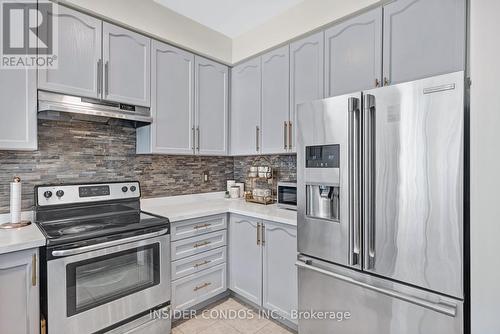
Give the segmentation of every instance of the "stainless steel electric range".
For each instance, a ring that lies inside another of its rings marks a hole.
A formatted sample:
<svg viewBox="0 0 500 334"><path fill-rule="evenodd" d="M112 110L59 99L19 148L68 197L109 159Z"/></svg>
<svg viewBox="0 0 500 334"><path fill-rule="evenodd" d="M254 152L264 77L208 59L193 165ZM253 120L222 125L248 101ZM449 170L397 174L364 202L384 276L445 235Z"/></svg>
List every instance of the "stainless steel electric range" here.
<svg viewBox="0 0 500 334"><path fill-rule="evenodd" d="M47 245L41 253L41 309L49 334L68 333L102 333L106 332L121 333L170 333L169 309L170 305L170 225L168 219L143 212L140 208L140 186L138 182L117 182L111 183L39 186L35 188L36 222L47 238ZM152 317L162 313L163 317Z"/></svg>

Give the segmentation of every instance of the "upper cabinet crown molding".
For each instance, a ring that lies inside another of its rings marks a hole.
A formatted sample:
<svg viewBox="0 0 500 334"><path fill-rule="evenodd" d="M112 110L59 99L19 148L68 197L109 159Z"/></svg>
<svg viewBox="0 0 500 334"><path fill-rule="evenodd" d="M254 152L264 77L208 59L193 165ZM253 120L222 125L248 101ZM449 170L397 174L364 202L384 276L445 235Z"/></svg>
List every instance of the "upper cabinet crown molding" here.
<svg viewBox="0 0 500 334"><path fill-rule="evenodd" d="M382 8L376 8L367 12L343 22L330 28L325 31L325 96L327 97L345 94L373 88L380 86L382 67Z"/></svg>
<svg viewBox="0 0 500 334"><path fill-rule="evenodd" d="M384 29L383 68L385 84L393 84L463 70L465 65L466 17L466 0L398 0L384 6Z"/></svg>
<svg viewBox="0 0 500 334"><path fill-rule="evenodd" d="M103 97L108 100L149 107L150 105L150 73L151 75L150 61L151 39L147 37L114 25L104 22L103 25L103 39L104 93Z"/></svg>

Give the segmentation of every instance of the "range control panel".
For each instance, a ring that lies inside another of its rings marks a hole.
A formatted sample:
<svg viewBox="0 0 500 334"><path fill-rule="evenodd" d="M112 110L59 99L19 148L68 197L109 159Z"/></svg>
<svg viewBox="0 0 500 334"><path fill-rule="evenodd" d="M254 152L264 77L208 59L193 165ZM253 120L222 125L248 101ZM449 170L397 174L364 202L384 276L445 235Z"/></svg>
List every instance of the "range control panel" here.
<svg viewBox="0 0 500 334"><path fill-rule="evenodd" d="M40 186L36 188L37 200L37 206L43 206L69 204L122 199L140 198L140 187L138 182L121 182L117 183L90 184L72 185L58 185Z"/></svg>

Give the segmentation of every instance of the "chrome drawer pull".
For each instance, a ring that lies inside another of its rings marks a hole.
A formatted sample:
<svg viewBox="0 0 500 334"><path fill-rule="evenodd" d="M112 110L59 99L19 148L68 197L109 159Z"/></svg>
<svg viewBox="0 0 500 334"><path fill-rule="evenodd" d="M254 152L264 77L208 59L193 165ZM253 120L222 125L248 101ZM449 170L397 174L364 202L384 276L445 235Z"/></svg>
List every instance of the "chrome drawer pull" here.
<svg viewBox="0 0 500 334"><path fill-rule="evenodd" d="M206 223L206 224L199 225L195 225L194 228L195 229L199 229L209 227L213 224Z"/></svg>
<svg viewBox="0 0 500 334"><path fill-rule="evenodd" d="M208 282L206 283L205 283L200 286L196 286L193 290L194 292L195 290L195 292L199 290L207 287L211 285L211 284L212 283Z"/></svg>
<svg viewBox="0 0 500 334"><path fill-rule="evenodd" d="M195 264L194 267L196 269L201 266L205 265L213 261L205 260L204 262Z"/></svg>
<svg viewBox="0 0 500 334"><path fill-rule="evenodd" d="M205 246L211 243L210 241L206 241L201 243L197 243L192 247L196 248L200 247Z"/></svg>

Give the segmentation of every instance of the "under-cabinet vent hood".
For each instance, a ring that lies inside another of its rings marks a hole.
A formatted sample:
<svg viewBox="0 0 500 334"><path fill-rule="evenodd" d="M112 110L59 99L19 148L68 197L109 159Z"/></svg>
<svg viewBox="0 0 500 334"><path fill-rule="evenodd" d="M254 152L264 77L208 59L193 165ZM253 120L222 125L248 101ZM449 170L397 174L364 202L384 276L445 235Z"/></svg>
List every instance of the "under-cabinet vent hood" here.
<svg viewBox="0 0 500 334"><path fill-rule="evenodd" d="M149 125L152 121L150 108L106 101L95 99L78 97L42 91L38 91L38 112L40 118L44 118L66 120L74 118L100 122L106 122L110 119L118 119L123 120L135 127L139 127Z"/></svg>

